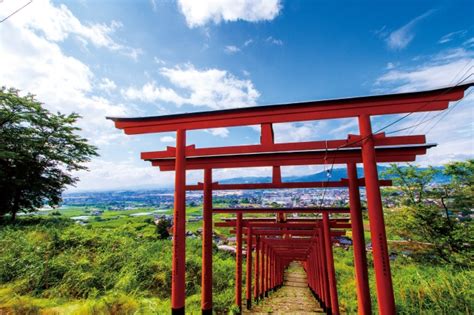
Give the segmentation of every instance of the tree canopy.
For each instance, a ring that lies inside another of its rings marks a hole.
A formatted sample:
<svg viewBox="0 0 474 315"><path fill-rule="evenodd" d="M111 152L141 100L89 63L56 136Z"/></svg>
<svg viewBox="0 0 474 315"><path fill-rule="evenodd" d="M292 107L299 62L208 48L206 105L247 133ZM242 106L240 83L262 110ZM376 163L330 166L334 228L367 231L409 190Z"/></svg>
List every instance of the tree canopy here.
<svg viewBox="0 0 474 315"><path fill-rule="evenodd" d="M386 175L392 175L393 183L401 189L401 195L397 199L398 207L388 214L388 227L397 235L407 240L423 242L429 247L428 256L432 258L438 258L445 262L453 262L461 264L467 264L471 261L474 231L469 215L474 207L474 159L465 161L448 163L443 169L436 169L431 167L427 169L421 169L413 165L405 167L400 167L394 164L386 171ZM450 179L447 183L434 185L433 180L438 173L442 173Z"/></svg>
<svg viewBox="0 0 474 315"><path fill-rule="evenodd" d="M58 205L61 200L61 195L67 185L74 185L79 179L72 175L74 171L87 169L84 163L89 161L91 157L96 156L96 148L88 143L86 139L78 134L79 128L75 125L80 116L74 112L68 115L60 113L51 113L32 95L21 96L19 90L2 87L0 91L0 189L1 193L0 202L0 218L9 213L14 218L19 211L32 211L46 203L52 206Z"/></svg>

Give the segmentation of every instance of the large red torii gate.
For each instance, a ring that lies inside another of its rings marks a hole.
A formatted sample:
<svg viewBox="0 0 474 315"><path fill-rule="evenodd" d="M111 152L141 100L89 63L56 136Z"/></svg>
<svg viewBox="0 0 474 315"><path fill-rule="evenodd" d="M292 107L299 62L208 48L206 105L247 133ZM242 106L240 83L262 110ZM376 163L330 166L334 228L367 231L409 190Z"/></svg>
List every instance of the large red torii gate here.
<svg viewBox="0 0 474 315"><path fill-rule="evenodd" d="M204 219L203 238L203 286L202 307L203 313L212 313L212 250L212 189L226 187L212 182L212 169L219 168L273 166L273 186L264 188L296 188L300 185L281 182L280 166L320 164L347 164L348 168L351 222L353 231L355 262L365 260L365 250L355 248L363 243L363 230L360 213L359 181L356 172L356 163L363 163L373 251L379 313L384 314L395 314L395 307L377 170L377 162L402 161L414 161L417 155L424 154L431 145L426 145L424 136L387 137L383 134L373 134L370 116L444 110L449 106L449 102L461 99L466 91L473 83L429 91L274 105L161 116L130 118L108 118L115 122L115 126L128 134L139 134L174 131L177 135L176 146L163 151L142 153L142 158L150 161L164 171L175 170L175 198L173 234L172 314L184 314L185 288L185 190L204 189L203 215ZM352 117L358 118L360 135L350 135L347 139L339 140L290 143L274 143L272 124L277 123ZM261 125L261 144L216 148L198 148L186 145L186 131L190 130L249 125ZM314 274L323 280L330 264L311 265L305 262L305 267L310 273L311 277L309 285L331 310L337 313L337 292L332 284L329 289L316 280ZM204 169L204 181L202 185L186 186L185 175L187 169ZM328 227L318 238L319 248L330 248L329 213L323 209L323 221ZM361 301L368 296L368 288L358 287L359 313L370 313L370 294L368 307ZM330 260L332 253L311 252L315 261ZM366 276L367 268L356 264L356 277L358 282ZM292 260L287 258L274 261L280 269ZM251 232L254 228L248 227L247 242L251 244ZM230 189L261 189L250 186L243 188L236 185ZM237 240L242 232L242 226L237 226ZM242 218L242 209L237 212L237 218ZM307 212L295 208L292 212ZM319 209L306 209L315 213ZM306 257L302 254L297 254L302 259ZM314 184L329 187L332 185ZM277 257L274 250L273 257Z"/></svg>

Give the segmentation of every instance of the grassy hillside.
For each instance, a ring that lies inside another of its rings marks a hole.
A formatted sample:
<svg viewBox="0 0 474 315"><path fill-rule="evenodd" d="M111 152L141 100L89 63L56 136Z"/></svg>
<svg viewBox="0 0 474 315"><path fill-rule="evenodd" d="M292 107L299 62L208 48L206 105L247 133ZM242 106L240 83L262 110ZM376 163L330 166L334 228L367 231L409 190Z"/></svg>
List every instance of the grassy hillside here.
<svg viewBox="0 0 474 315"><path fill-rule="evenodd" d="M17 223L0 226L0 314L168 314L170 308L171 266L171 240L157 240L154 225L145 217L128 217L130 213L143 212L145 209L105 213L101 219L84 226L78 225L68 218L71 214L81 215L81 208L67 210L63 215L46 215L20 218ZM471 314L474 308L473 293L474 274L471 270L447 265L425 264L400 255L391 263L397 308L400 314ZM234 256L215 250L214 255L214 296L215 310L222 314L232 310L234 291ZM341 308L349 314L355 314L357 305L354 280L352 250L335 247L335 256L338 286ZM201 241L197 239L187 239L187 312L200 315ZM374 306L376 310L374 274L370 267L371 288ZM195 230L200 227L201 222L188 224L188 230ZM189 214L200 210L189 208ZM371 253L368 258L371 263Z"/></svg>
<svg viewBox="0 0 474 315"><path fill-rule="evenodd" d="M170 308L169 295L171 284L171 240L157 240L154 226L142 218L133 218L126 222L114 221L95 222L86 226L81 226L65 218L46 217L44 218L23 218L15 225L2 226L0 232L0 314L12 312L19 314L136 314L145 314L168 313ZM214 285L216 310L227 311L232 303L234 262L233 256L217 251L214 254ZM200 313L201 240L187 239L187 277L188 311Z"/></svg>

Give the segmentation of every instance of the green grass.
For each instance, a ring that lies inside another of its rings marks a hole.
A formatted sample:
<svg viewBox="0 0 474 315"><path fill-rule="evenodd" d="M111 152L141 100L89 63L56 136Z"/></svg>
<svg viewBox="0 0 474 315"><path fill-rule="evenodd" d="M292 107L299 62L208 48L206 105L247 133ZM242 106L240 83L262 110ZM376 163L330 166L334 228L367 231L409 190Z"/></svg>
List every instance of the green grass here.
<svg viewBox="0 0 474 315"><path fill-rule="evenodd" d="M474 272L469 269L464 269L449 265L429 265L411 260L411 259L399 256L396 260L391 262L391 268L396 305L398 314L472 314L474 307ZM351 249L347 250L336 247L334 251L334 255L340 304L343 310L350 314L357 314L356 286L354 278L353 253ZM375 280L371 254L368 254L369 276L373 310L377 311Z"/></svg>
<svg viewBox="0 0 474 315"><path fill-rule="evenodd" d="M20 218L16 224L0 225L0 313L29 314L158 314L169 313L170 306L171 268L171 241L157 239L154 225L149 222L151 216L129 217L131 213L144 212L150 209L138 209L123 211L105 211L101 221L91 220L90 224L82 227L67 218L85 214L85 208L69 208L61 212L61 216L46 215ZM391 265L397 310L401 314L472 314L474 308L473 269L463 269L450 265L433 265L400 256ZM213 257L214 279L214 303L216 311L227 312L232 309L234 294L234 258L228 254L215 250ZM357 305L354 276L352 251L335 247L334 252L341 308L349 314L355 314ZM201 244L200 239L187 239L187 246L186 309L191 314L200 312ZM369 270L374 312L377 308L373 270L371 266ZM201 227L202 222L187 223L187 230L196 230ZM199 213L200 207L192 207L187 214ZM228 228L222 228L215 231L228 235ZM214 221L230 215L214 215ZM370 253L368 259L370 267L372 263Z"/></svg>
<svg viewBox="0 0 474 315"><path fill-rule="evenodd" d="M168 313L170 308L169 301L171 282L171 240L157 240L154 225L144 222L145 217L131 218L124 222L119 220L95 222L86 226L81 226L66 218L46 217L21 218L16 225L5 225L0 227L0 314L7 311L20 314L50 313L55 314L145 314ZM229 310L233 299L233 273L235 266L233 256L216 251L214 255L214 271L215 309L221 311ZM187 239L187 281L186 286L188 309L191 313L200 310L201 246L200 239Z"/></svg>

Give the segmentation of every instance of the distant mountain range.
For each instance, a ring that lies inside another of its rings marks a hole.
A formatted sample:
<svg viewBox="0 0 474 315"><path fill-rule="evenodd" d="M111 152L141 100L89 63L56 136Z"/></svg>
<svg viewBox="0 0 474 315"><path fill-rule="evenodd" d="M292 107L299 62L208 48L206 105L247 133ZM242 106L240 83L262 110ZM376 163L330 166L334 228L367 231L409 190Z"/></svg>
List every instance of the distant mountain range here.
<svg viewBox="0 0 474 315"><path fill-rule="evenodd" d="M334 168L331 172L327 171L323 171L309 175L295 176L286 177L282 180L285 182L310 182L327 181L330 174L330 181L338 181L343 178L347 178L347 172L345 168ZM239 177L221 180L218 182L224 184L249 183L270 183L273 179L269 176L264 177ZM449 177L442 174L437 174L434 179L434 182L438 184L445 183L449 181ZM383 166L378 166L379 176L384 179L390 179L394 176L382 176L383 172L389 167ZM364 172L362 167L357 167L358 177L363 177ZM435 168L442 170L443 166ZM427 168L419 168L423 170Z"/></svg>
<svg viewBox="0 0 474 315"><path fill-rule="evenodd" d="M157 188L152 186L134 186L136 187L117 189L110 189L102 191L80 191L66 192L65 196L81 194L86 192L97 193L101 192L105 193L107 192L114 193L144 191L172 191L173 186ZM323 171L312 174L299 176L291 176L282 178L284 182L309 182L328 181L328 172ZM246 177L238 177L219 180L219 183L223 184L258 183L270 183L273 179L269 176L258 177L256 176L248 176ZM332 181L338 181L342 178L347 178L347 173L345 168L333 168L330 179ZM449 177L441 174L437 174L434 179L434 184L440 184L448 182L450 179ZM378 166L379 176L384 179L390 179L390 176L382 176L383 172L389 167L383 166ZM359 177L363 177L363 167L358 167L357 169ZM444 170L442 166L436 168L440 170ZM423 170L427 168L419 168Z"/></svg>

